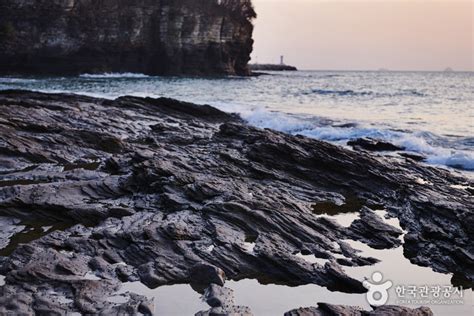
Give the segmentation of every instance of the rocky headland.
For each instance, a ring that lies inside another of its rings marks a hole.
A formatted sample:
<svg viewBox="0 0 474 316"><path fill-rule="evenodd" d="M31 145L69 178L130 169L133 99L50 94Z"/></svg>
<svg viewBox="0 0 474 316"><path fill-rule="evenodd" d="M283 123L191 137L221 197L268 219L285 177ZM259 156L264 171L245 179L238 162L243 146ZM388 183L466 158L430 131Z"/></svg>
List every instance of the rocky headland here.
<svg viewBox="0 0 474 316"><path fill-rule="evenodd" d="M249 64L249 66L250 70L255 71L295 71L299 70L296 67L288 65L280 64Z"/></svg>
<svg viewBox="0 0 474 316"><path fill-rule="evenodd" d="M250 308L235 305L231 291L225 287L226 280L256 279L265 284L283 284L294 286L312 283L345 293L362 293L366 291L361 282L344 272L346 267L373 265L378 259L361 255L343 240L359 241L375 249L390 249L401 245L400 235L404 234L404 254L414 264L430 267L436 271L453 274L453 284L472 287L474 279L474 208L472 182L458 174L424 165L412 159L398 159L349 150L316 140L252 127L235 115L225 113L209 106L200 106L169 99L126 97L110 100L68 94L47 94L23 91L1 91L0 97L0 215L9 220L0 234L2 249L0 260L0 274L5 276L5 283L0 289L0 314L64 314L75 312L86 314L118 315L153 314L153 302L147 297L131 292L120 293L121 301L113 300L124 282L139 281L151 288L174 284L190 284L203 295L210 309L197 315L251 315ZM321 305L290 310L286 315L432 315L428 308L409 309L389 305L366 312L355 307L330 305L321 298ZM359 218L346 227L331 218L318 215L327 210L334 212L359 211ZM32 222L48 229L18 241L18 227ZM385 208L389 216L398 218L404 231L388 224L373 211ZM325 264L309 263L296 254L310 255L328 260Z"/></svg>
<svg viewBox="0 0 474 316"><path fill-rule="evenodd" d="M132 72L154 75L186 74L193 75L249 75L248 64L253 44L252 36L253 28L251 21L256 15L250 0L150 0L134 1L112 0L93 1L85 0L59 0L51 1L29 0L1 0L0 5L0 74L57 75L75 75L83 73Z"/></svg>

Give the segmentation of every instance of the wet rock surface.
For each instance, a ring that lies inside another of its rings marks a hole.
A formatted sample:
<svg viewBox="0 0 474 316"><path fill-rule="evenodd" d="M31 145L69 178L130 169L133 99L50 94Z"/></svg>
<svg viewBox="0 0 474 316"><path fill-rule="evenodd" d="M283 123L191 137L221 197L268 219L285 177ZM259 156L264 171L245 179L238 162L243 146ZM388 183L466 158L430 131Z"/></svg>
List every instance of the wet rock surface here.
<svg viewBox="0 0 474 316"><path fill-rule="evenodd" d="M428 158L422 155L411 153L399 153L399 155L408 159L412 159L412 160L420 162L420 161L424 161Z"/></svg>
<svg viewBox="0 0 474 316"><path fill-rule="evenodd" d="M0 313L80 312L87 314L152 314L154 304L149 298L129 292L122 294L125 302L118 303L109 300L120 288L122 283L139 281L151 288L178 283L201 284L195 288L200 292L213 283L212 310L203 314L250 314L250 309L233 305L232 299L222 299L224 280L257 279L263 284L275 283L293 286L314 283L335 291L362 294L365 290L360 281L345 273L344 266L370 265L378 260L361 256L342 240L357 240L375 248L392 248L400 245L401 230L384 223L373 210L385 208L390 216L397 217L406 233L404 246L405 254L413 263L431 267L437 271L455 274L457 281L471 287L474 279L473 263L474 205L472 194L455 186L470 181L457 174L415 163L350 151L316 140L251 127L237 117L208 106L199 106L174 100L127 97L109 100L67 94L45 94L21 91L2 91L0 95L0 205L0 215L20 219L35 219L67 224L65 230L56 230L18 247L0 261L6 284L0 288ZM360 212L360 217L347 228L332 219L315 215L315 206ZM297 253L310 254L329 260L323 265L304 261Z"/></svg>
<svg viewBox="0 0 474 316"><path fill-rule="evenodd" d="M10 240L14 235L19 233L20 232L24 229L24 226L20 225L20 220L14 218L8 217L0 217L0 249L2 249L6 248L9 244Z"/></svg>
<svg viewBox="0 0 474 316"><path fill-rule="evenodd" d="M384 306L376 308L372 311L366 311L356 307L319 303L317 307L299 308L285 313L285 316L383 316L432 316L433 314L429 308L423 307L414 309L396 306Z"/></svg>
<svg viewBox="0 0 474 316"><path fill-rule="evenodd" d="M405 149L402 147L397 146L388 142L371 138L357 138L359 139L352 140L347 143L347 145L351 146L355 149L362 149L370 151L401 151Z"/></svg>

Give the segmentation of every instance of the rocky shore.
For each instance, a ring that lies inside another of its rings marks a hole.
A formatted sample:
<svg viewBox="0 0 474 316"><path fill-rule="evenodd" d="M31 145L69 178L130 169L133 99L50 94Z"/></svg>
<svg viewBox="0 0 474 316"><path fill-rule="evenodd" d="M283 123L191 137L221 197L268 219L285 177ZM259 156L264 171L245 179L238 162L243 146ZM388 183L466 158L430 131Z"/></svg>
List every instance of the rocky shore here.
<svg viewBox="0 0 474 316"><path fill-rule="evenodd" d="M68 94L46 94L23 91L1 91L0 99L0 216L6 218L9 229L0 234L0 247L11 246L0 258L0 274L5 276L5 283L0 289L0 314L64 314L76 312L84 314L153 314L153 301L136 293L120 293L122 301L112 300L125 282L139 281L151 288L175 284L191 284L209 304L210 311L195 311L200 315L252 315L248 307L235 305L232 293L225 286L226 280L256 279L265 284L303 285L312 283L345 293L365 293L362 283L346 273L344 267L372 265L378 258L363 257L344 240L358 241L378 250L400 247L402 231L388 224L373 211L383 209L392 217L398 218L404 231L404 254L413 263L454 275L452 284L472 287L474 279L474 208L472 182L458 174L424 165L412 159L399 159L352 151L316 140L251 127L235 115L225 113L209 106L200 106L169 99L126 97L110 100ZM428 308L410 309L390 305L366 312L354 307L329 305L321 297L321 305L296 307L286 315L432 315ZM344 212L349 209L359 213L359 218L346 227L327 217L318 216L324 212ZM34 221L45 230L12 247L21 225ZM311 255L328 260L324 265L303 260L296 254Z"/></svg>
<svg viewBox="0 0 474 316"><path fill-rule="evenodd" d="M293 66L288 65L276 64L249 64L249 66L250 70L255 71L297 71L297 68Z"/></svg>

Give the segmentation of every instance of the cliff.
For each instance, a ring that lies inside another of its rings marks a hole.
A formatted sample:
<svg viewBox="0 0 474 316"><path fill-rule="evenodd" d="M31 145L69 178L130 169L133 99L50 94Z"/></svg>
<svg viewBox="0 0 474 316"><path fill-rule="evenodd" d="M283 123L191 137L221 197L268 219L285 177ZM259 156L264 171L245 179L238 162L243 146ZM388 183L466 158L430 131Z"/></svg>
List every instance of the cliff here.
<svg viewBox="0 0 474 316"><path fill-rule="evenodd" d="M182 74L201 75L218 74L247 75L249 71L247 65L253 45L252 35L253 27L251 20L256 16L250 0L141 0L137 1L117 0L56 0L52 1L30 0L1 0L0 5L0 74L67 74L114 72L136 72L154 75L159 74Z"/></svg>

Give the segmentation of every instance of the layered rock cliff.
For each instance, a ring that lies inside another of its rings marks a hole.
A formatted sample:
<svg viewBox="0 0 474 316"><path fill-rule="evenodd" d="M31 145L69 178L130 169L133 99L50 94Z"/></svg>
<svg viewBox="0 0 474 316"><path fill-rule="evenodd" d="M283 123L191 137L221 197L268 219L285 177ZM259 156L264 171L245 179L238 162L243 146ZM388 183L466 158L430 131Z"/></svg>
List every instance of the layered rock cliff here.
<svg viewBox="0 0 474 316"><path fill-rule="evenodd" d="M0 5L0 74L68 74L114 72L137 72L149 74L229 74L244 75L248 74L248 63L253 44L252 35L253 27L251 20L255 14L250 0L140 0L136 1L120 0L56 0L52 1L32 0L1 0Z"/></svg>

